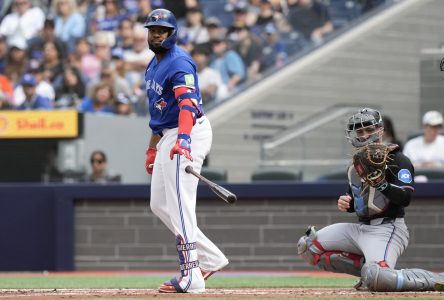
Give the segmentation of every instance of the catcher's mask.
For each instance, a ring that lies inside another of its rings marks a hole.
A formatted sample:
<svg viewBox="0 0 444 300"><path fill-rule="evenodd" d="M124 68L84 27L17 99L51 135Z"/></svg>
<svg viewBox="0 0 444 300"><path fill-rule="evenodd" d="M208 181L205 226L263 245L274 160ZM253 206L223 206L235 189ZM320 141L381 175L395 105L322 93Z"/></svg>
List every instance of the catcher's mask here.
<svg viewBox="0 0 444 300"><path fill-rule="evenodd" d="M373 143L379 140L382 134L383 124L381 115L379 111L369 108L364 108L358 112L353 115L348 121L346 132L346 137L349 142L355 147L359 148L371 143Z"/></svg>
<svg viewBox="0 0 444 300"><path fill-rule="evenodd" d="M145 28L149 28L152 26L158 26L165 27L171 29L171 32L168 37L162 43L162 47L165 49L169 49L173 47L176 43L177 39L177 34L178 28L176 19L174 15L171 11L164 9L154 9L148 16L146 21L144 25Z"/></svg>

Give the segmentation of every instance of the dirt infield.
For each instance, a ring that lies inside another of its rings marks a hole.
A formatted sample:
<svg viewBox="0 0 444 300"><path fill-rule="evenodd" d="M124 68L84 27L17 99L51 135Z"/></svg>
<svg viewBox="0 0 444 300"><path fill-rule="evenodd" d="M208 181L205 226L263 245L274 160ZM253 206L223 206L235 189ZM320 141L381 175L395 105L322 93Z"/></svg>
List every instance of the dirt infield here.
<svg viewBox="0 0 444 300"><path fill-rule="evenodd" d="M250 298L270 299L277 298L336 298L357 299L380 298L425 298L443 298L443 293L439 292L415 292L393 293L373 293L358 291L353 289L335 288L268 288L264 289L256 288L254 289L207 289L206 293L198 294L170 294L160 293L153 289L51 289L10 289L0 290L0 299L15 299L20 298L37 300L50 299L80 299L101 298L99 299L128 298L134 299L141 298L231 298L235 299Z"/></svg>

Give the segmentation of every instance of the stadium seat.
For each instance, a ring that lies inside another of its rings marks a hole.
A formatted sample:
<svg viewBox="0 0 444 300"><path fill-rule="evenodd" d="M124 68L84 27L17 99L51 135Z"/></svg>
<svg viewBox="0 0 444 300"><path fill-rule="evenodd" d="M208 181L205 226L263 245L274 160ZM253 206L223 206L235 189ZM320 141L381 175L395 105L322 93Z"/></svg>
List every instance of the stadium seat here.
<svg viewBox="0 0 444 300"><path fill-rule="evenodd" d="M203 176L212 181L227 181L227 170L221 168L209 167L202 167L201 174Z"/></svg>
<svg viewBox="0 0 444 300"><path fill-rule="evenodd" d="M417 168L419 169L415 169L415 180L417 176L424 176L428 179L426 180L444 180L444 169L438 168Z"/></svg>
<svg viewBox="0 0 444 300"><path fill-rule="evenodd" d="M325 174L319 177L318 177L317 181L347 181L348 179L347 171L345 169L343 170L339 170Z"/></svg>
<svg viewBox="0 0 444 300"><path fill-rule="evenodd" d="M260 167L254 171L251 177L251 181L302 181L302 171L293 168L283 167Z"/></svg>
<svg viewBox="0 0 444 300"><path fill-rule="evenodd" d="M339 28L347 24L347 23L361 15L361 5L355 0L330 0L328 7L332 22L335 29Z"/></svg>

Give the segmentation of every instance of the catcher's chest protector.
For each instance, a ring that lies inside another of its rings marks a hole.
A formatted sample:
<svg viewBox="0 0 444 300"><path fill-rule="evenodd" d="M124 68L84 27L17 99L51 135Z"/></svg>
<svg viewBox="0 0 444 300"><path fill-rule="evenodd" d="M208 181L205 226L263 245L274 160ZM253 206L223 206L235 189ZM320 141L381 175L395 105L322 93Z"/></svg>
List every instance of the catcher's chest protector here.
<svg viewBox="0 0 444 300"><path fill-rule="evenodd" d="M371 217L379 214L387 209L389 204L389 199L384 195L380 192L374 188L364 184L360 177L358 175L353 165L351 165L348 170L349 185L350 185L353 194L354 202L354 206L356 213L359 217Z"/></svg>

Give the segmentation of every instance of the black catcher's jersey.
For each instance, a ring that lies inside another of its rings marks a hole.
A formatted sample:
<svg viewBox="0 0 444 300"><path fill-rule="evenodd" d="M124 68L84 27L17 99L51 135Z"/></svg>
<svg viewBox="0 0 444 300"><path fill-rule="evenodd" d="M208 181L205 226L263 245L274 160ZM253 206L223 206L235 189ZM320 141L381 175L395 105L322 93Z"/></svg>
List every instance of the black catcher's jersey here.
<svg viewBox="0 0 444 300"><path fill-rule="evenodd" d="M376 189L365 184L358 175L353 165L349 166L348 171L348 178L349 182L348 193L352 198L348 212L354 212L358 215L360 222L366 222L372 219L384 217L396 218L405 216L404 207L408 206L410 202L410 194L414 189L414 169L409 159L399 150L395 150L390 153L391 160L388 163L385 173L387 182L391 184L387 189L381 192ZM397 190L397 192L392 191Z"/></svg>

